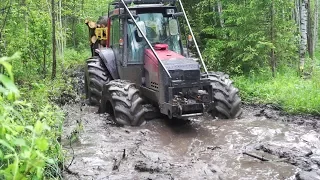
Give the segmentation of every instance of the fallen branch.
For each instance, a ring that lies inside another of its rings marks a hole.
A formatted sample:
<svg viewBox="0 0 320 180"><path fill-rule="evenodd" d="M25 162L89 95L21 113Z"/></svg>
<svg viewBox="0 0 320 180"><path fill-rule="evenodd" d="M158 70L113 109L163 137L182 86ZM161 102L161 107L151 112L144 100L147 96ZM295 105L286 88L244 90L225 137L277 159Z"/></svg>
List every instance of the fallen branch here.
<svg viewBox="0 0 320 180"><path fill-rule="evenodd" d="M263 157L260 157L256 155L245 152L243 152L243 154L254 158L258 159L262 161L270 161L270 160Z"/></svg>
<svg viewBox="0 0 320 180"><path fill-rule="evenodd" d="M122 155L122 156L119 160L118 162L116 158L114 158L114 162L112 170L115 171L113 170L118 170L122 160L125 159L126 155L126 151L124 148Z"/></svg>
<svg viewBox="0 0 320 180"><path fill-rule="evenodd" d="M285 158L283 159L277 160L274 162L285 162L290 160L290 158Z"/></svg>
<svg viewBox="0 0 320 180"><path fill-rule="evenodd" d="M69 174L79 177L80 177L78 172L74 172L69 169L69 167L65 166L64 167L64 171L68 173Z"/></svg>

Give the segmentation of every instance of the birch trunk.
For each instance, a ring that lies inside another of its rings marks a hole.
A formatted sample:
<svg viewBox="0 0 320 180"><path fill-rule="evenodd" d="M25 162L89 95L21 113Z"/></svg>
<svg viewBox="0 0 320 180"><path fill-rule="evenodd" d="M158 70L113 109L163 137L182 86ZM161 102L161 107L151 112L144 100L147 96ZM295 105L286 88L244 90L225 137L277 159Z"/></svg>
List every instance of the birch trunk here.
<svg viewBox="0 0 320 180"><path fill-rule="evenodd" d="M224 20L222 16L222 5L221 1L218 1L217 4L217 8L219 16L220 24L220 25L223 29L224 25Z"/></svg>
<svg viewBox="0 0 320 180"><path fill-rule="evenodd" d="M55 7L54 0L51 0L51 6L52 10L51 8L52 17L51 15L52 19L52 54L53 58L52 73L52 79L55 79L56 75L56 63L57 65L56 58L56 44L55 27Z"/></svg>
<svg viewBox="0 0 320 180"><path fill-rule="evenodd" d="M300 73L302 73L304 69L305 61L306 52L307 48L307 26L308 22L307 13L307 0L302 0L300 5L300 30L301 38L300 43L299 56L300 60L299 67Z"/></svg>
<svg viewBox="0 0 320 180"><path fill-rule="evenodd" d="M319 14L319 0L315 0L314 15L314 20L313 35L314 40L313 41L313 50L315 53L316 49L318 40L318 30L319 24L318 20L319 20L318 18ZM316 59L315 57L312 61L312 66L314 69L315 65L315 60L316 62L315 58Z"/></svg>
<svg viewBox="0 0 320 180"><path fill-rule="evenodd" d="M300 24L301 11L300 10L301 5L300 4L301 0L295 0L295 19L299 32L301 31Z"/></svg>
<svg viewBox="0 0 320 180"><path fill-rule="evenodd" d="M57 22L57 48L59 57L61 57L62 61L61 65L62 64L64 63L64 51L66 44L66 31L64 27L63 28L62 17L62 0L59 0L58 3L58 13L56 14Z"/></svg>

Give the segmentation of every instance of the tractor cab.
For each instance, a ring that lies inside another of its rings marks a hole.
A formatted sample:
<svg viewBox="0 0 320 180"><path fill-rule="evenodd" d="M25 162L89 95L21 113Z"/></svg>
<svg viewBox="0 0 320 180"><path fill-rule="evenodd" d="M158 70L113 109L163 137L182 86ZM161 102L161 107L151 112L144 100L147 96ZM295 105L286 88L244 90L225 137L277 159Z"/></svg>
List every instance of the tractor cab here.
<svg viewBox="0 0 320 180"><path fill-rule="evenodd" d="M182 58L184 53L178 25L177 12L177 8L171 4L174 1L157 1L147 0L145 1L125 1L129 12L127 11L125 6L120 1L116 1L110 5L109 9L109 27L110 37L107 43L114 50L118 64L118 72L121 79L127 79L138 84L150 85L151 81L147 81L150 76L148 71L145 70L146 66L151 66L145 63L150 61L153 65L158 67L158 61L151 49L152 47L159 54L167 53L167 57L174 58ZM143 36L144 33L145 39Z"/></svg>

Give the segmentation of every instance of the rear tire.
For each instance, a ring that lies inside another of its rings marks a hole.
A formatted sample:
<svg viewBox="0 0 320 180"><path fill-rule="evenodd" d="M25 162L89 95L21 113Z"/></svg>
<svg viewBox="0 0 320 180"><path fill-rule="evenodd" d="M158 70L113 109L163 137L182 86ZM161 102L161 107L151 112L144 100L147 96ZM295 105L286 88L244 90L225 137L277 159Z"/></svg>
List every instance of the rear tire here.
<svg viewBox="0 0 320 180"><path fill-rule="evenodd" d="M100 105L102 94L103 85L109 82L112 78L110 74L105 66L99 56L95 56L88 59L87 62L85 73L85 85L86 97L89 101L90 106L91 105Z"/></svg>
<svg viewBox="0 0 320 180"><path fill-rule="evenodd" d="M242 113L241 104L241 100L238 94L239 90L233 86L233 82L230 80L228 75L220 72L209 72L209 77L211 81L213 101L213 105L209 108L209 112L214 118L225 119L231 119L238 118L240 117Z"/></svg>
<svg viewBox="0 0 320 180"><path fill-rule="evenodd" d="M144 124L146 120L146 116L150 110L142 97L140 96L139 91L135 84L129 82L124 80L113 80L104 86L103 94L103 98L101 102L100 110L98 111L102 112L107 112L114 116L113 119L116 124L120 125L139 126Z"/></svg>

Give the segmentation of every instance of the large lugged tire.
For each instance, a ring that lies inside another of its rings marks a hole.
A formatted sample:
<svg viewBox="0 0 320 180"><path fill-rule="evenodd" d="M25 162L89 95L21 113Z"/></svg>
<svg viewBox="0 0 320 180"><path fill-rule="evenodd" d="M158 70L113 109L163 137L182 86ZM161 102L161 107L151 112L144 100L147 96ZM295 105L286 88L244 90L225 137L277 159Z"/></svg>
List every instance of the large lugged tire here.
<svg viewBox="0 0 320 180"><path fill-rule="evenodd" d="M135 84L129 82L124 80L113 80L104 86L103 93L103 97L101 103L100 110L98 111L102 112L107 112L114 116L113 118L115 123L119 125L139 126L145 123L147 114L149 110L143 98L140 96L139 91Z"/></svg>
<svg viewBox="0 0 320 180"><path fill-rule="evenodd" d="M238 94L239 90L233 86L233 82L229 79L229 76L223 73L219 72L209 72L209 77L211 81L213 101L213 105L209 108L209 112L214 118L216 117L222 119L231 119L238 118L240 117L242 113L241 104L241 100Z"/></svg>
<svg viewBox="0 0 320 180"><path fill-rule="evenodd" d="M89 101L90 105L100 105L102 94L103 85L107 83L112 79L111 76L99 56L95 56L88 59L87 62L85 73L85 85L86 97Z"/></svg>

